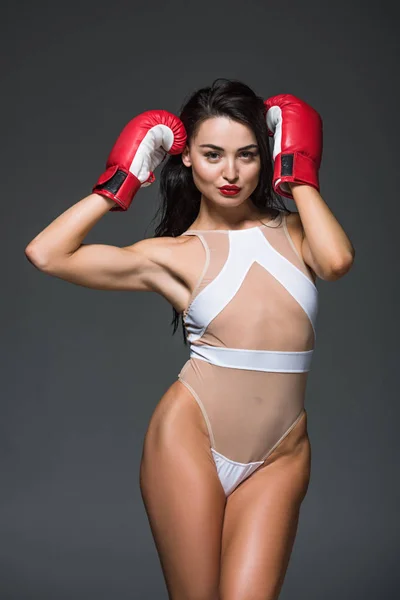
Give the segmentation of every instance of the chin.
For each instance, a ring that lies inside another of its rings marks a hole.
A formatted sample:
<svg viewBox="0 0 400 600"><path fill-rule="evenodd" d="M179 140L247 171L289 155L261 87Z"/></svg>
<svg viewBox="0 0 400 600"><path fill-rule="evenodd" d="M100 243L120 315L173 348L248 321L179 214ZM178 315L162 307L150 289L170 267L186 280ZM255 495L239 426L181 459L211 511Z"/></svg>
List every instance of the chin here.
<svg viewBox="0 0 400 600"><path fill-rule="evenodd" d="M218 195L218 197L214 202L214 199L211 201L218 205L226 207L234 207L239 206L245 202L245 200L246 199L225 197L221 195Z"/></svg>

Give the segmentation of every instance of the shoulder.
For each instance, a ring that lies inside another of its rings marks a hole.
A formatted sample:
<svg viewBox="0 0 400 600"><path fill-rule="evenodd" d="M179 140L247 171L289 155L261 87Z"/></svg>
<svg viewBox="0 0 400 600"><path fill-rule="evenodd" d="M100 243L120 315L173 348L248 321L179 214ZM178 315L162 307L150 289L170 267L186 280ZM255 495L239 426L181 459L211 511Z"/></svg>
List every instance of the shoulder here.
<svg viewBox="0 0 400 600"><path fill-rule="evenodd" d="M164 236L144 239L127 248L142 255L147 265L146 272L146 279L149 289L158 293L165 297L178 312L182 312L188 303L190 294L200 274L204 264L204 248L196 235L174 237Z"/></svg>
<svg viewBox="0 0 400 600"><path fill-rule="evenodd" d="M142 254L151 261L156 263L163 262L170 256L179 252L182 247L189 238L190 240L190 236L186 237L184 236L180 237L163 236L159 237L147 238L138 241L130 246L125 247L125 249L134 251Z"/></svg>
<svg viewBox="0 0 400 600"><path fill-rule="evenodd" d="M159 275L163 273L174 277L184 281L187 279L187 274L195 271L194 265L203 261L204 257L204 247L196 235L189 235L187 236L165 236L142 239L126 249L140 253L153 267L153 271Z"/></svg>

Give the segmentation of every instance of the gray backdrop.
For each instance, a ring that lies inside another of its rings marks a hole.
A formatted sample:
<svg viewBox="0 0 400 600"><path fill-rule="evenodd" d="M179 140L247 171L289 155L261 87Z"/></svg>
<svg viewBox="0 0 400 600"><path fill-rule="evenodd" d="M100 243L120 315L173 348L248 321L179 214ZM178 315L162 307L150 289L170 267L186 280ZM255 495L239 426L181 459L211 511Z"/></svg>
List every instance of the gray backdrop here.
<svg viewBox="0 0 400 600"><path fill-rule="evenodd" d="M176 113L188 94L218 77L239 78L265 98L282 92L297 95L319 110L324 122L324 151L321 172L321 193L357 249L355 263L349 274L335 283L318 280L320 299L317 343L306 399L313 456L310 488L302 507L299 530L281 596L282 600L393 599L399 595L398 362L399 227L397 174L399 118L397 3L380 2L368 7L362 2L189 2L98 2L10 2L2 11L1 35L3 151L2 200L2 356L0 440L1 448L0 595L3 600L167 599L163 576L140 495L139 466L144 435L153 410L189 355L180 330L172 337L172 307L157 294L94 291L50 277L35 269L24 256L25 245L54 218L91 191L117 135L129 119L147 109L162 108ZM125 246L153 234L152 218L158 205L158 182L138 193L128 213L107 213L84 241Z"/></svg>

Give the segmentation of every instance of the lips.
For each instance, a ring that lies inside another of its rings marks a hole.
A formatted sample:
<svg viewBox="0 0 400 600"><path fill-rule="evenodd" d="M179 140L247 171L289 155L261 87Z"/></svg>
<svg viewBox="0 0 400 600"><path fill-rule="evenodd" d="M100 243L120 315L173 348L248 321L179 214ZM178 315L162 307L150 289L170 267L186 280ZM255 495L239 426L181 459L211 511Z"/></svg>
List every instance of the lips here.
<svg viewBox="0 0 400 600"><path fill-rule="evenodd" d="M241 188L237 186L224 186L219 188L221 191L225 191L236 192L240 191Z"/></svg>

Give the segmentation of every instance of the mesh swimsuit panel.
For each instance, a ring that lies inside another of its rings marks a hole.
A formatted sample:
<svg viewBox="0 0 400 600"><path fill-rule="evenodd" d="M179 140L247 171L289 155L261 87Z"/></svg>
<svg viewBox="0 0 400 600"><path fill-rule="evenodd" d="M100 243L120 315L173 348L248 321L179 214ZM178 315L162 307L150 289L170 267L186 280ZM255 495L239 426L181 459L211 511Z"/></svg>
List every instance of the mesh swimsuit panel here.
<svg viewBox="0 0 400 600"><path fill-rule="evenodd" d="M208 429L211 450L222 486L227 496L262 463L303 416L306 382L316 339L315 326L318 307L318 293L309 269L300 256L288 232L285 214L278 214L276 218L255 227L239 230L188 230L181 235L196 235L203 247L205 258L200 278L192 291L189 305L182 315L190 347L190 356L178 375L179 380L189 389L201 410Z"/></svg>

